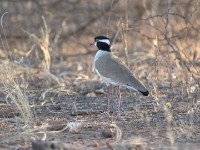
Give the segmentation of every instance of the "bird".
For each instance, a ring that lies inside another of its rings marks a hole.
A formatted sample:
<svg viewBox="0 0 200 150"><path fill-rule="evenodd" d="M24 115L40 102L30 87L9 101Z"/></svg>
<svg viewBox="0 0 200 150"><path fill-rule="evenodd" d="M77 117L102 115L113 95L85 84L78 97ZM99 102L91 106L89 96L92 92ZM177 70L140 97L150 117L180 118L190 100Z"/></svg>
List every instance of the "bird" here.
<svg viewBox="0 0 200 150"><path fill-rule="evenodd" d="M111 43L109 38L105 36L99 36L95 37L93 42L89 45L94 45L96 46L98 50L94 58L93 66L96 73L106 84L108 87L108 112L110 112L110 100L109 87L110 85L114 85L118 87L118 117L120 117L121 94L120 89L121 86L124 87L140 92L142 95L147 96L149 95L149 92L142 82L136 78L130 70L125 64L125 63L112 53L110 47L111 47Z"/></svg>

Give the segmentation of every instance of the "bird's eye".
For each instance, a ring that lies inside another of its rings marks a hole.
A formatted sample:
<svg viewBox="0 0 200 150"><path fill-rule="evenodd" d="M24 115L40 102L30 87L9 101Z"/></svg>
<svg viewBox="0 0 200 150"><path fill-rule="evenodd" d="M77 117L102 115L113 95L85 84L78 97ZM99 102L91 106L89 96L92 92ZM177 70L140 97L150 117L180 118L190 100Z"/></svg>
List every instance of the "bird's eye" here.
<svg viewBox="0 0 200 150"><path fill-rule="evenodd" d="M96 42L100 41L98 40L100 39L96 39Z"/></svg>

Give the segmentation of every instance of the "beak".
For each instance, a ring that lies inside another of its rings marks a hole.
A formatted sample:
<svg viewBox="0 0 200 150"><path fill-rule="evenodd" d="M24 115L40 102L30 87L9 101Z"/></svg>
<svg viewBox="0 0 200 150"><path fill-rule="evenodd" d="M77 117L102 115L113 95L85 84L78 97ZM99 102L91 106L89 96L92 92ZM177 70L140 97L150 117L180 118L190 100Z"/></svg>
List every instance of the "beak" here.
<svg viewBox="0 0 200 150"><path fill-rule="evenodd" d="M92 42L91 44L90 42L90 46L94 45L95 43L96 42Z"/></svg>

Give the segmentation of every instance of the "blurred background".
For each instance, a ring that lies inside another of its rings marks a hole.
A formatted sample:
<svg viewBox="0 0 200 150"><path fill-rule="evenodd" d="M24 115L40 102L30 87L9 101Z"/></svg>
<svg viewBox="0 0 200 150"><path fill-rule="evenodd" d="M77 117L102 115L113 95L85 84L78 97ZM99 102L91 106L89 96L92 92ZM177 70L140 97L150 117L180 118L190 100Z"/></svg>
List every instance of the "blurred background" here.
<svg viewBox="0 0 200 150"><path fill-rule="evenodd" d="M103 112L107 110L106 86L93 71L92 67L93 61L97 48L90 45L96 35L108 36L112 42L111 51L125 62L131 70L147 87L151 93L149 97L143 97L138 93L122 88L122 115L124 120L117 122L119 127L123 129L123 138L129 140L130 136L137 135L146 141L154 140L169 141L173 143L177 141L199 143L200 107L200 93L199 88L200 80L200 0L194 0L81 0L0 0L0 40L0 120L2 143L7 143L13 137L13 143L20 143L12 134L20 135L22 127L30 128L33 124L39 127L45 123L49 125L53 123L62 127L67 122L84 120L92 124L90 128L84 128L85 134L76 134L77 139L86 139L90 142L97 139L102 127L93 125L97 120L104 126L109 124L115 115L107 117ZM33 141L32 136L27 136L20 142L25 145ZM73 133L70 140L76 140ZM52 134L46 139L53 139ZM117 102L113 100L113 108ZM88 133L93 135L88 139ZM154 143L160 147L159 142ZM67 135L62 135L65 140ZM94 133L88 132L93 129ZM166 134L166 139L162 133ZM137 122L132 120L141 120Z"/></svg>
<svg viewBox="0 0 200 150"><path fill-rule="evenodd" d="M38 41L34 36L38 37L38 40L42 38L41 30L47 26L49 43L47 47L51 57L52 63L57 60L71 56L86 54L97 51L95 47L90 47L88 43L92 42L94 37L98 35L105 35L111 38L113 42L112 49L118 56L125 57L127 65L138 65L149 74L155 69L155 64L159 71L156 73L170 72L175 76L187 78L187 80L192 76L199 78L198 72L199 66L199 33L200 19L199 1L195 0L160 1L146 0L137 1L127 0L123 1L115 0L106 0L102 1L90 0L81 1L77 0L0 0L0 14L3 15L1 30L0 31L1 37L0 58L8 58L9 54L14 59L19 59L23 57L31 66L38 66L41 62L44 56L38 45ZM165 68L158 67L163 64ZM151 66L141 66L146 64ZM6 46L6 41L9 44Z"/></svg>

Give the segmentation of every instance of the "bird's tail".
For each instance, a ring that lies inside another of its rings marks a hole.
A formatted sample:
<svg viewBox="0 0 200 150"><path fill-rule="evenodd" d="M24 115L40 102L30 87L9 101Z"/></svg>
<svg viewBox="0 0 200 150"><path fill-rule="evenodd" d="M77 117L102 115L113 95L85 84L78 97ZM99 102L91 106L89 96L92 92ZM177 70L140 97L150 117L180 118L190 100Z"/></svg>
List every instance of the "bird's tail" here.
<svg viewBox="0 0 200 150"><path fill-rule="evenodd" d="M145 96L148 96L149 95L149 91L148 90L144 91L137 90L140 92Z"/></svg>

